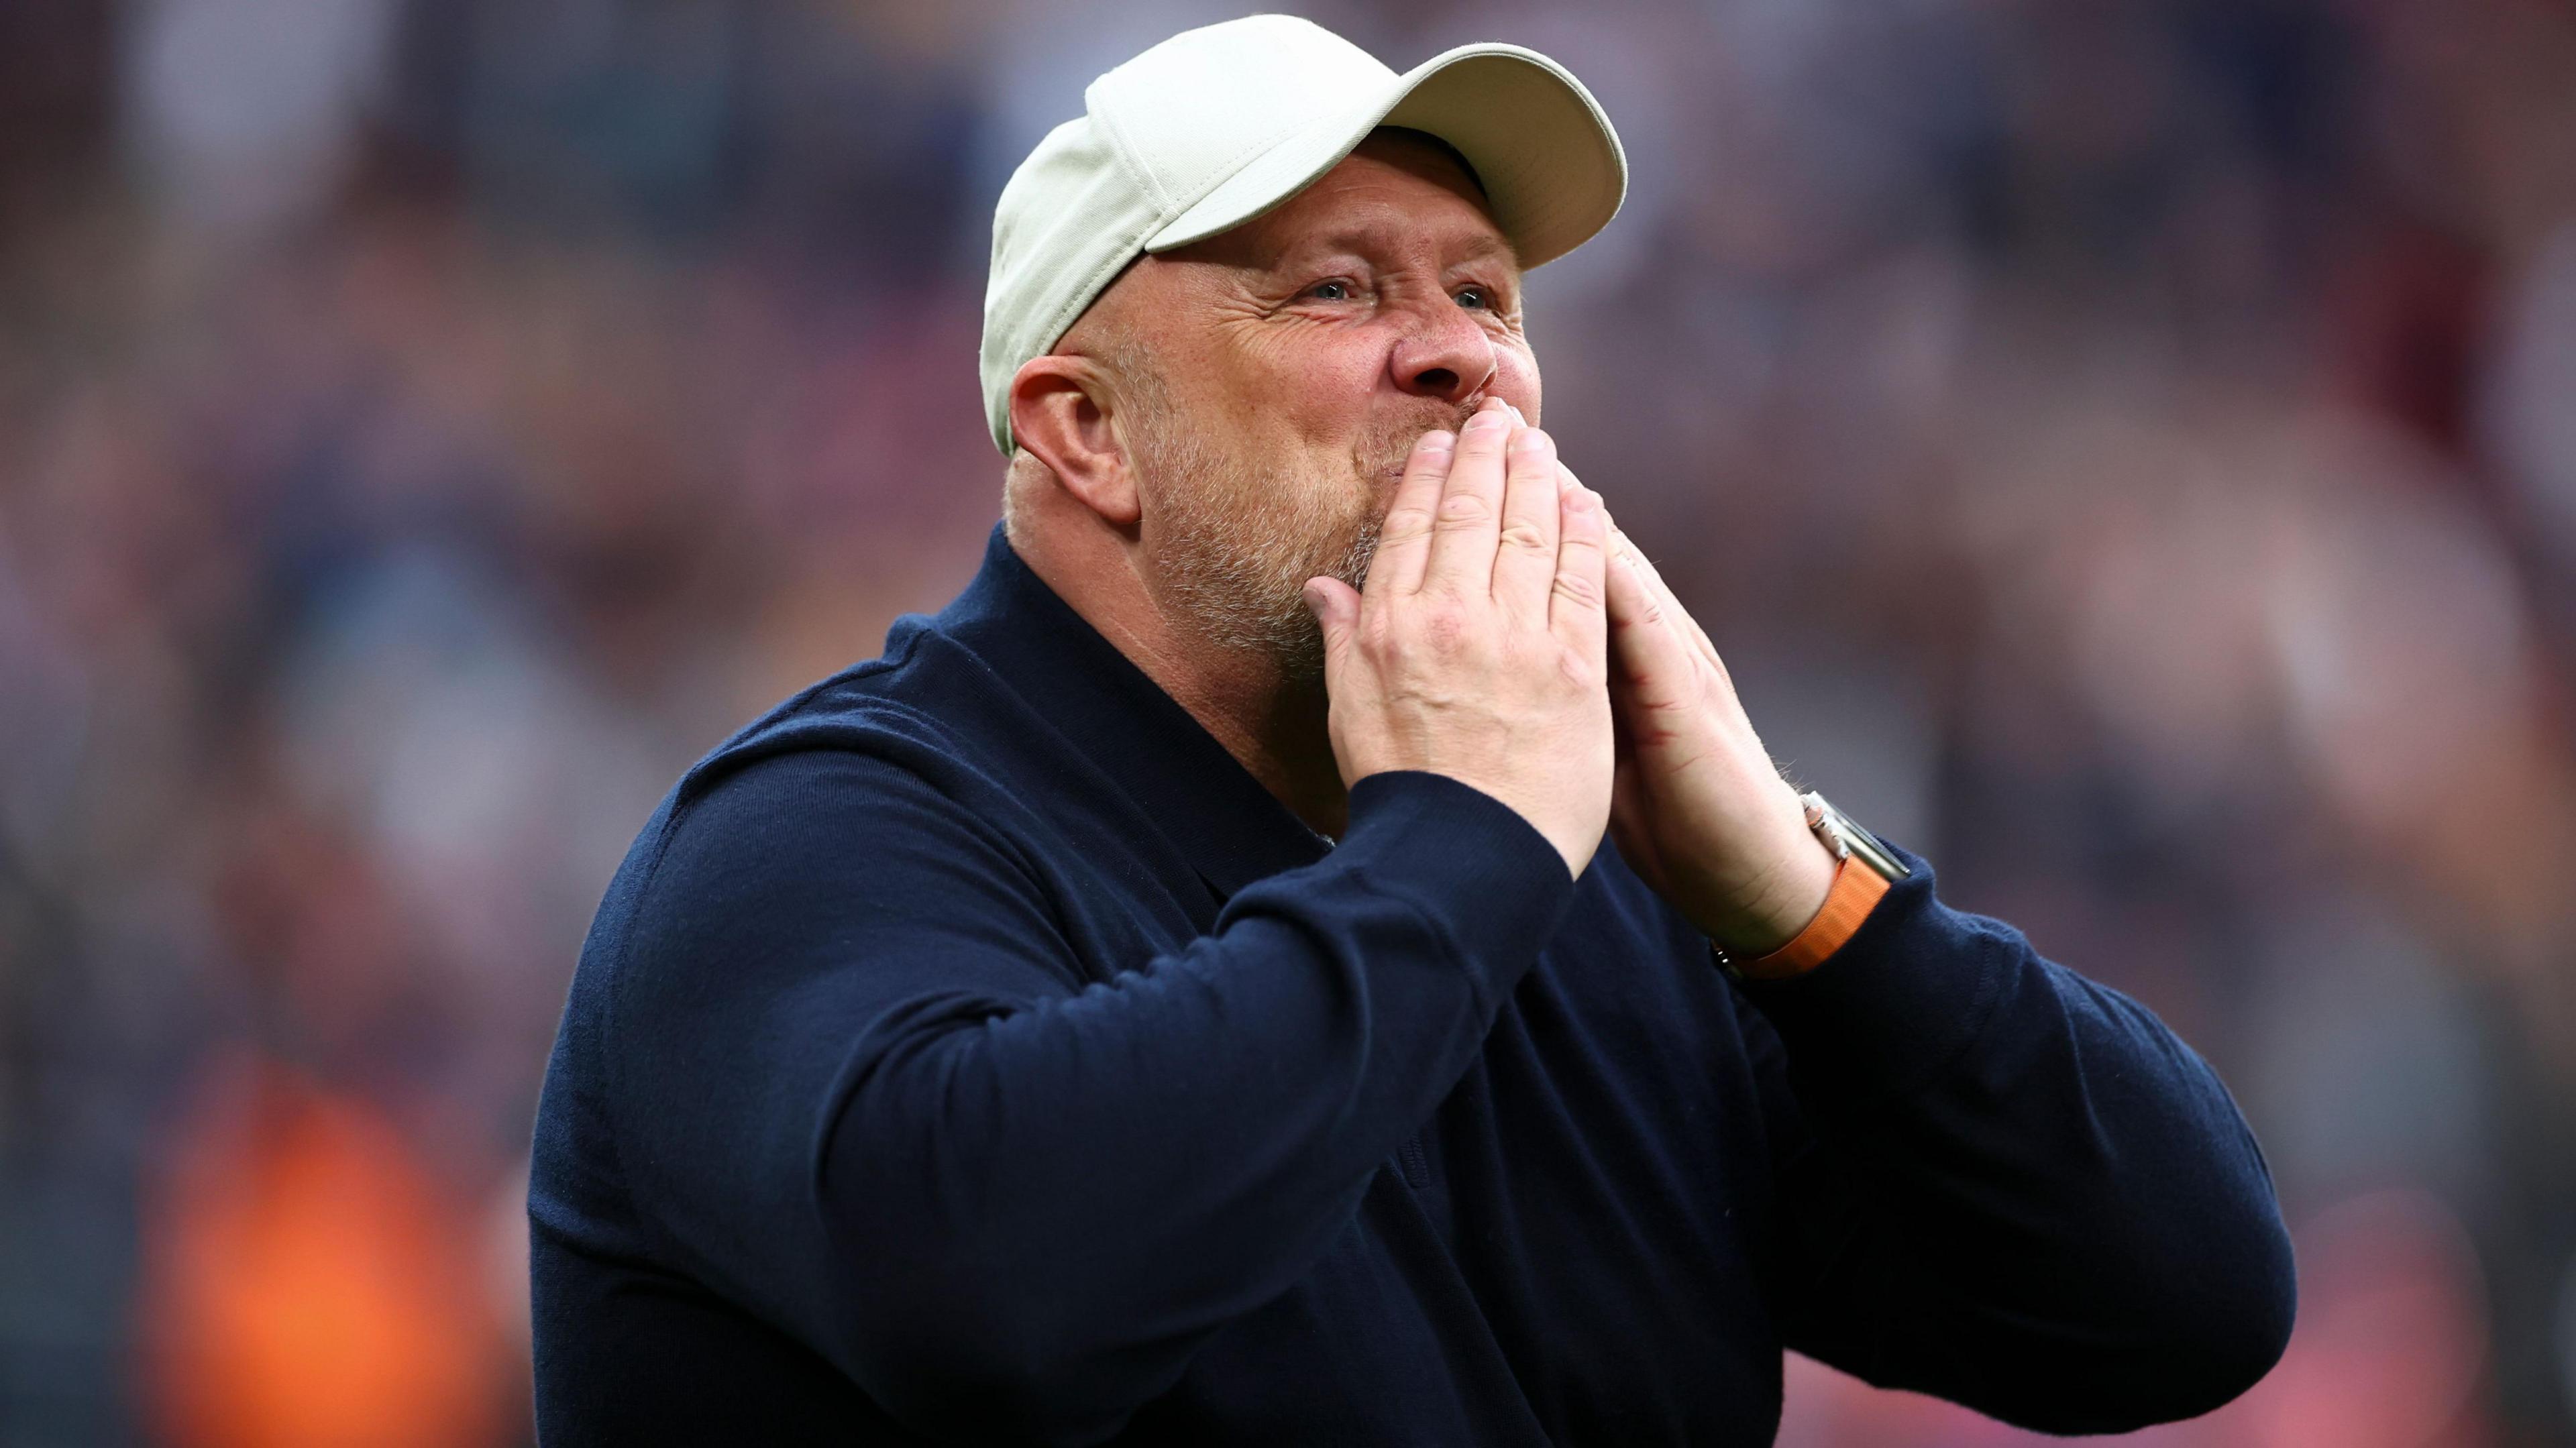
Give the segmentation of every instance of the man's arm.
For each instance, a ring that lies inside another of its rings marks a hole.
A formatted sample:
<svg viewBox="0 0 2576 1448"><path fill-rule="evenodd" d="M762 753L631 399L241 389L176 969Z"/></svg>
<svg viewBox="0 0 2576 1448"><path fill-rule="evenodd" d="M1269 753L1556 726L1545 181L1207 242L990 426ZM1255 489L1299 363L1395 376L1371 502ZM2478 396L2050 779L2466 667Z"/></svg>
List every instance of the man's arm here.
<svg viewBox="0 0 2576 1448"><path fill-rule="evenodd" d="M1845 946L1807 975L1744 987L1761 1012L1748 1029L1771 1100L1785 1255L1776 1290L1789 1345L1876 1384L1934 1393L2014 1423L2051 1432L2112 1432L2207 1412L2243 1392L2280 1357L2296 1300L2289 1244L2257 1145L2215 1074L2144 1007L2040 957L2011 926L1940 904L1929 865L1908 856L1916 874L1895 885Z"/></svg>
<svg viewBox="0 0 2576 1448"><path fill-rule="evenodd" d="M1429 773L1384 774L1361 783L1343 844L1318 864L1254 884L1230 901L1212 934L1100 984L1082 981L1045 899L1008 844L904 768L864 754L814 751L756 763L687 806L628 926L608 1038L615 1140L641 1206L689 1272L821 1351L907 1427L971 1441L1092 1442L1177 1379L1201 1341L1292 1286L1348 1220L1370 1176L1452 1087L1572 893L1559 853L1509 809L1465 786Z"/></svg>
<svg viewBox="0 0 2576 1448"><path fill-rule="evenodd" d="M767 760L689 800L642 894L611 1008L612 1112L623 1164L676 1251L710 1285L799 1334L908 1426L980 1440L1093 1442L1175 1381L1206 1337L1287 1290L1352 1214L1369 1176L1455 1085L1512 986L1553 932L1607 819L1613 756L1605 678L1605 513L1591 494L1559 488L1552 448L1527 437L1512 448L1498 401L1461 429L1421 440L1398 486L1363 593L1329 578L1308 583L1325 640L1333 748L1352 793L1343 843L1321 863L1256 883L1231 899L1208 937L1087 981L1039 882L1006 841L905 768L868 756L812 753Z"/></svg>
<svg viewBox="0 0 2576 1448"><path fill-rule="evenodd" d="M1878 900L1854 936L1806 974L1746 987L1785 1042L1787 1077L1815 1144L1781 1164L1792 1251L1783 1307L1790 1340L1873 1381L1919 1387L2035 1427L2097 1431L2201 1413L2232 1397L2269 1370L2285 1342L2295 1298L2288 1248L2267 1174L2244 1122L2210 1070L2142 1007L2038 957L2010 926L1949 910L1934 898L1928 865ZM1833 864L1754 732L1714 646L1639 551L1621 537L1609 577L1616 707L1623 747L1613 820L1622 855L1701 931L1735 956L1806 955L1804 931L1831 897ZM1792 1119L1783 1140L1809 1139Z"/></svg>

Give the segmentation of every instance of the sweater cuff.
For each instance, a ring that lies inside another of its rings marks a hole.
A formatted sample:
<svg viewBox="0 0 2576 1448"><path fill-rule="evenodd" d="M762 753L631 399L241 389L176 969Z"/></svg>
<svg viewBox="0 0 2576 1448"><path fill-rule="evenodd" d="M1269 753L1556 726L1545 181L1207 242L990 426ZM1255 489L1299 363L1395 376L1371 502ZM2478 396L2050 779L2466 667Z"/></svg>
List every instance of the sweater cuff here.
<svg viewBox="0 0 2576 1448"><path fill-rule="evenodd" d="M1832 1109L1858 1109L1888 1096L1913 1091L1932 1079L1974 1041L2026 950L2015 931L2000 922L1950 909L1936 898L1932 866L1907 851L1890 848L1914 873L1887 886L1883 896L1822 966L1780 979L1743 981L1740 988L1780 1033L1800 1099Z"/></svg>
<svg viewBox="0 0 2576 1448"><path fill-rule="evenodd" d="M1372 890L1410 905L1440 928L1487 991L1486 1004L1495 1005L1554 935L1574 895L1563 855L1515 810L1473 787L1446 776L1420 771L1387 771L1360 779L1350 794L1350 825L1332 859L1356 870Z"/></svg>

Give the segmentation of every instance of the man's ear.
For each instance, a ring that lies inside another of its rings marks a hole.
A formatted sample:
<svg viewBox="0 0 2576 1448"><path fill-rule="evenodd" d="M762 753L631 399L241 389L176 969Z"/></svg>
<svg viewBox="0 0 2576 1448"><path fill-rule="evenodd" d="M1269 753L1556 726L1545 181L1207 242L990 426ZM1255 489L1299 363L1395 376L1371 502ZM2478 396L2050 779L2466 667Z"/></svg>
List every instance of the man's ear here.
<svg viewBox="0 0 2576 1448"><path fill-rule="evenodd" d="M1142 512L1133 468L1113 422L1117 398L1097 365L1086 357L1051 355L1034 358L1021 366L1012 381L1009 397L1013 441L1045 463L1066 491L1116 529L1133 529Z"/></svg>

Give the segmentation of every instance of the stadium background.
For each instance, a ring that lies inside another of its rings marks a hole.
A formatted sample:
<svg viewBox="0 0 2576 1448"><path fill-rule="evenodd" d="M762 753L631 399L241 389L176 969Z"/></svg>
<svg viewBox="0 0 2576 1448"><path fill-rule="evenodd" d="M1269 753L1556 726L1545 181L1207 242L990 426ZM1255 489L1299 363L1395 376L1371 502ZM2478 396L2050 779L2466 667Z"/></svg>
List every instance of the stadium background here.
<svg viewBox="0 0 2576 1448"><path fill-rule="evenodd" d="M521 1178L534 1091L581 932L621 849L682 766L776 696L875 649L894 614L940 603L970 571L998 500L973 367L990 204L1009 168L1100 69L1219 7L681 0L15 0L0 9L0 1442L499 1445L527 1438ZM1711 626L1768 738L1804 778L1941 864L1951 899L2022 923L2045 951L2149 1001L2222 1067L2265 1140L2302 1253L2303 1318L2286 1363L2238 1406L2137 1440L2164 1448L2504 1448L2576 1440L2576 8L2559 0L1817 0L1386 6L1349 1L1310 12L1401 66L1464 38L1517 39L1562 57L1601 94L1629 144L1636 186L1612 231L1534 282L1550 427ZM1964 1448L2029 1441L1959 1412L1791 1364L1789 1448Z"/></svg>

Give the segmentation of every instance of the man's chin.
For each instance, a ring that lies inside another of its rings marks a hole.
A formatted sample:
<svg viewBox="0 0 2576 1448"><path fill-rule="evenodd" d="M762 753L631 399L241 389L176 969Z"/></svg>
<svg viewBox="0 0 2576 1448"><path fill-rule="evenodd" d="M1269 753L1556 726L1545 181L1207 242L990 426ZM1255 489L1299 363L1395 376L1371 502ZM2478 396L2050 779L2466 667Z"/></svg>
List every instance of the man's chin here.
<svg viewBox="0 0 2576 1448"><path fill-rule="evenodd" d="M1325 681L1325 649L1321 632L1317 627L1307 640L1292 643L1273 655L1282 683L1299 692L1322 689Z"/></svg>
<svg viewBox="0 0 2576 1448"><path fill-rule="evenodd" d="M1363 587L1376 550L1383 511L1394 484L1379 490L1364 476L1355 491L1318 508L1264 508L1250 488L1238 494L1246 503L1212 528L1213 518L1195 519L1203 526L1182 528L1158 563L1159 593L1166 613L1203 644L1230 654L1257 656L1292 684L1322 681L1324 651L1320 629L1302 599L1307 580L1320 576L1335 577L1356 591ZM1305 546L1281 547L1293 538Z"/></svg>

